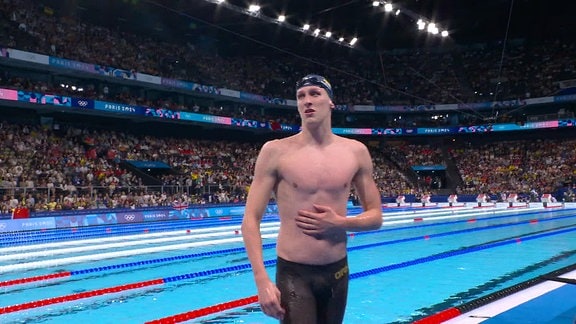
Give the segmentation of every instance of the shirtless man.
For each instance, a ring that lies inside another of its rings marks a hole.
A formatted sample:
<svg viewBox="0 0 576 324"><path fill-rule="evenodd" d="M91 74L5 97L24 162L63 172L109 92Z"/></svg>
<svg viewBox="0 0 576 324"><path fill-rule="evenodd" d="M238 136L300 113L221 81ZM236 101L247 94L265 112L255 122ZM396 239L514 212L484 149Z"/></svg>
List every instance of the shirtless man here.
<svg viewBox="0 0 576 324"><path fill-rule="evenodd" d="M332 87L326 79L317 75L307 75L296 84L297 107L302 121L302 130L298 134L282 139L269 141L263 145L256 162L253 179L248 196L242 226L242 234L254 275L260 305L264 313L285 323L309 324L324 323L341 323L344 316L348 290L347 231L362 231L379 229L382 223L381 198L373 178L373 164L366 146L357 141L335 135L331 128L331 113L335 106L332 100ZM271 281L264 266L260 226L263 214L273 192L275 196L281 222L277 242L277 253L276 284ZM347 203L351 189L355 189L364 211L355 217L347 217Z"/></svg>

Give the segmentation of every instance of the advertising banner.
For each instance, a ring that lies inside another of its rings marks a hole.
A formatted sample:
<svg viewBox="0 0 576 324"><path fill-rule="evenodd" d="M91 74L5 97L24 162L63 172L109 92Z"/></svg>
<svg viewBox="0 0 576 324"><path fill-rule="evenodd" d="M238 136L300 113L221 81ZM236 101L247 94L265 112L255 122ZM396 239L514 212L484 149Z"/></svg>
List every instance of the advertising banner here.
<svg viewBox="0 0 576 324"><path fill-rule="evenodd" d="M43 217L41 218L30 218L24 219L4 220L0 220L0 232L8 232L36 230L40 230L53 229L56 227L55 218L53 217Z"/></svg>

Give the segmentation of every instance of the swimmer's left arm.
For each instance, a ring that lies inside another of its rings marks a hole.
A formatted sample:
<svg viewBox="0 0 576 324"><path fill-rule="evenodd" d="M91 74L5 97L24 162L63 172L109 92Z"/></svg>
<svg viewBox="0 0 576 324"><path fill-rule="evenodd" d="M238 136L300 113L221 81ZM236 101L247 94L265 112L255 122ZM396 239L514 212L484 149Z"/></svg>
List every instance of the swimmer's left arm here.
<svg viewBox="0 0 576 324"><path fill-rule="evenodd" d="M347 231L358 231L379 229L382 225L382 203L380 193L373 177L373 163L368 149L364 145L357 155L359 160L359 169L352 182L363 209L362 213L354 217L344 217L341 227Z"/></svg>

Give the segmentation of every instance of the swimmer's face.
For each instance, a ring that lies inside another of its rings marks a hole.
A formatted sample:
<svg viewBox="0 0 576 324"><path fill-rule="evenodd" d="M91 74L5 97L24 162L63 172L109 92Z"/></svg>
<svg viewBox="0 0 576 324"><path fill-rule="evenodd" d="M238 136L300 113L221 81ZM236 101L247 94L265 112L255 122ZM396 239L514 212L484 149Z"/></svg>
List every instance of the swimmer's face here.
<svg viewBox="0 0 576 324"><path fill-rule="evenodd" d="M322 117L330 114L332 109L335 107L326 90L319 86L312 85L299 88L296 93L298 110L303 121L306 119L316 117Z"/></svg>

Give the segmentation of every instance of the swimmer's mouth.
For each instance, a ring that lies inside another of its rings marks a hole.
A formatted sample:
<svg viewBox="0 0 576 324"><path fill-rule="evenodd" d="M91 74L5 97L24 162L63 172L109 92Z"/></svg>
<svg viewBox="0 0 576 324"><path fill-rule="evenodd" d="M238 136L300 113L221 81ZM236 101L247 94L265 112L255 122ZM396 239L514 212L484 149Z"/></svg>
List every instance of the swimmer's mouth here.
<svg viewBox="0 0 576 324"><path fill-rule="evenodd" d="M313 113L316 111L313 109L306 109L304 112L306 114Z"/></svg>

